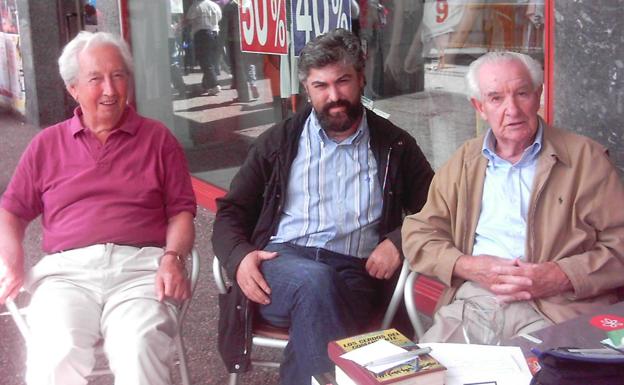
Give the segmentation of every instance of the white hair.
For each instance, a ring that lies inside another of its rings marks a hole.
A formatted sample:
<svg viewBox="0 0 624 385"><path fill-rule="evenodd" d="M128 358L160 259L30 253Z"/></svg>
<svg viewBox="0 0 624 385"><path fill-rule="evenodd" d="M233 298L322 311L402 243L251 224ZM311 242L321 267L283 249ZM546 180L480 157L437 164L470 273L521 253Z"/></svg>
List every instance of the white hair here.
<svg viewBox="0 0 624 385"><path fill-rule="evenodd" d="M536 89L543 84L543 70L541 64L531 57L522 53L508 52L489 52L483 55L471 63L465 77L466 86L469 99L475 99L480 100L481 96L481 91L479 86L478 77L481 66L486 63L498 63L506 61L515 61L524 65L530 76L533 88Z"/></svg>
<svg viewBox="0 0 624 385"><path fill-rule="evenodd" d="M58 60L59 71L66 87L75 84L79 69L78 55L84 50L88 48L100 45L112 45L117 48L124 62L126 69L131 76L133 73L133 60L127 43L119 36L106 32L94 32L82 31L64 47L61 55Z"/></svg>

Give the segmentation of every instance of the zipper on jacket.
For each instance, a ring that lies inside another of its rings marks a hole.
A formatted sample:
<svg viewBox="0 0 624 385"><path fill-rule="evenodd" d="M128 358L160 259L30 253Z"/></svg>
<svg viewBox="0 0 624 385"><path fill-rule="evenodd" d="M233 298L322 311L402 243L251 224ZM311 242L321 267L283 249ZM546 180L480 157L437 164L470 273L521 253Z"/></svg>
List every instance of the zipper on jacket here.
<svg viewBox="0 0 624 385"><path fill-rule="evenodd" d="M387 182L389 170L389 162L390 158L393 148L394 147L390 146L386 159L383 182L382 187L382 198L385 191L385 190Z"/></svg>
<svg viewBox="0 0 624 385"><path fill-rule="evenodd" d="M276 198L278 199L277 207L274 213L275 216L272 221L271 227L267 233L267 238L263 240L263 244L265 245L269 243L272 236L274 236L278 227L279 223L279 219L284 203L285 199L284 195L285 195L284 189L285 187L287 192L287 187L284 182L283 172L282 167L282 161L281 157L279 153L277 153L276 158L278 177L279 183L275 184L279 191Z"/></svg>
<svg viewBox="0 0 624 385"><path fill-rule="evenodd" d="M381 193L382 201L381 225L379 235L380 241L388 230L387 227L388 222L388 218L390 214L390 208L388 205L390 200L389 198L390 192L386 193L386 188L388 185L389 171L390 159L393 148L391 144L388 150L388 153L386 157L386 161L383 180Z"/></svg>

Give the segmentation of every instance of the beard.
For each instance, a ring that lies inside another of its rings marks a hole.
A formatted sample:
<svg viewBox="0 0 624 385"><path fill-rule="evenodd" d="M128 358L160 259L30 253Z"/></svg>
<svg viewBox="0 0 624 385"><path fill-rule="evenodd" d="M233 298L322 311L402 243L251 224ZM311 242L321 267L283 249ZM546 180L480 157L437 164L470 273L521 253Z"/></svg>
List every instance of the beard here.
<svg viewBox="0 0 624 385"><path fill-rule="evenodd" d="M353 127L353 126L360 118L362 114L362 106L360 103L354 104L346 100L342 99L334 102L331 102L324 106L321 111L317 111L318 120L321 126L327 133L332 132L341 133L346 131ZM332 115L329 110L335 107L345 107L345 111Z"/></svg>

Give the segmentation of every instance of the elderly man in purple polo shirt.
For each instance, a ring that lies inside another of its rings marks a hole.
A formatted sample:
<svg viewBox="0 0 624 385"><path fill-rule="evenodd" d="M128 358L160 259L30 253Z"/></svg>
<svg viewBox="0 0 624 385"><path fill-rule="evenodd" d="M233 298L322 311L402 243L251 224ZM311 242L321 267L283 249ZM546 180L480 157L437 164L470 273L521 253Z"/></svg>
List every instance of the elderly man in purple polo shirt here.
<svg viewBox="0 0 624 385"><path fill-rule="evenodd" d="M0 259L4 265L0 272L0 303L15 295L23 285L32 295L29 311L29 323L33 337L28 347L26 380L28 384L84 384L94 365L94 345L101 337L117 384L171 384L168 365L177 320L174 303L188 298L191 289L186 277L183 256L190 252L194 239L193 219L196 205L182 148L166 127L160 123L140 116L127 104L133 69L131 56L125 41L108 33L81 32L64 49L59 61L60 72L69 92L79 104L72 118L45 129L34 138L23 155L0 204ZM25 275L22 241L27 224L42 214L44 258Z"/></svg>

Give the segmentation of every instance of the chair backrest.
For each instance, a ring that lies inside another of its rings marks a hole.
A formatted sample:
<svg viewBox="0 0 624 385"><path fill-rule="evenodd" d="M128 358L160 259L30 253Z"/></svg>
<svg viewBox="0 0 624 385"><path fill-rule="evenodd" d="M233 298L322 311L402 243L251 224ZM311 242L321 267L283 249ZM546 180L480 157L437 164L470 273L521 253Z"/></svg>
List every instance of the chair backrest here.
<svg viewBox="0 0 624 385"><path fill-rule="evenodd" d="M178 332L175 340L176 350L178 355L180 375L181 380L183 385L190 385L190 378L188 370L186 354L182 338L182 324L193 296L198 281L200 265L199 262L199 254L194 247L190 254L190 267L187 272L191 288L191 296L180 305L179 312ZM7 299L6 304L7 309L17 326L20 333L28 345L30 337L30 330L24 316L27 312L27 307L19 308L12 299ZM107 367L94 370L89 377L103 375L107 375L111 374L110 369ZM99 355L103 354L102 349L96 349L96 354Z"/></svg>
<svg viewBox="0 0 624 385"><path fill-rule="evenodd" d="M404 299L409 319L415 331L418 341L424 333L424 326L420 315L423 314L431 318L435 311L439 299L445 287L444 284L435 279L422 275L416 272L410 272L407 278L404 287Z"/></svg>

